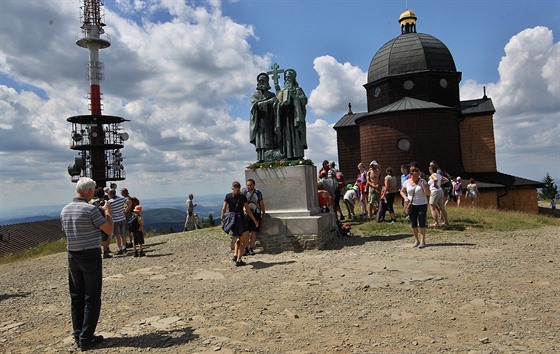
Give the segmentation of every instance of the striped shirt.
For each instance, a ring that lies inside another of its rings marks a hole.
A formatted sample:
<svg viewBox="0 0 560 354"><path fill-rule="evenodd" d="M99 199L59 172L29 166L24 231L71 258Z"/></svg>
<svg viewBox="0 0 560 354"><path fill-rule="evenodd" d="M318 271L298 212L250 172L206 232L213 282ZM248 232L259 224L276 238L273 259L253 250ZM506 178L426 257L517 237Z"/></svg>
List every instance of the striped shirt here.
<svg viewBox="0 0 560 354"><path fill-rule="evenodd" d="M109 199L110 208L111 208L112 217L114 222L119 222L124 221L126 220L125 211L125 205L127 201L128 200L124 198L119 196L114 197L116 198Z"/></svg>
<svg viewBox="0 0 560 354"><path fill-rule="evenodd" d="M106 219L97 207L88 203L84 198L74 198L72 202L65 206L60 214L62 226L67 238L67 251L81 251L100 247L101 237L102 233L99 227L106 223Z"/></svg>

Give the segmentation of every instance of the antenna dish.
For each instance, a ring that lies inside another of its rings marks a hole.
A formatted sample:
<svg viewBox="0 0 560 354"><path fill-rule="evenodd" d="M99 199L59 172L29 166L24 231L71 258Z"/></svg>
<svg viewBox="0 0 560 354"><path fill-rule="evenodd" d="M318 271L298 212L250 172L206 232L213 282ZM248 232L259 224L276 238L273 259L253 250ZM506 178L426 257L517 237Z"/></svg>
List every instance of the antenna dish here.
<svg viewBox="0 0 560 354"><path fill-rule="evenodd" d="M83 138L84 137L80 134L76 132L73 132L72 137L72 139L76 142L78 142L82 140Z"/></svg>

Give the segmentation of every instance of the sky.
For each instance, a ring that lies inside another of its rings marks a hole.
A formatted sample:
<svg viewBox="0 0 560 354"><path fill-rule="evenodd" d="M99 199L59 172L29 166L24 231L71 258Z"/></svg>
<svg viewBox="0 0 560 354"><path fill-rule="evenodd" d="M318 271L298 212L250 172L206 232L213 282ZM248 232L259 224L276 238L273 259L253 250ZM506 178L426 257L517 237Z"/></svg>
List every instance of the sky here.
<svg viewBox="0 0 560 354"><path fill-rule="evenodd" d="M227 193L232 180L243 181L245 167L256 161L256 153L248 138L249 99L256 86L256 76L274 64L297 70L297 80L308 97L306 157L318 164L325 159L337 161L336 133L332 127L348 110L349 101L354 113L367 111L365 85L370 61L381 46L401 34L397 18L407 7L417 14L417 32L430 34L445 43L453 55L458 72L462 72L461 100L482 98L484 86L495 107L494 124L498 171L540 182L548 172L558 184L560 171L560 0L386 0L223 0L105 0L103 10L111 47L99 51L104 67L104 79L101 83L103 114L128 118L123 127L130 137L123 151L126 180L116 183L141 199L150 198ZM66 170L75 153L70 147L71 124L65 120L71 116L88 114L87 50L74 44L80 36L80 0L1 0L0 5L0 212L38 205L64 204L75 195L75 186Z"/></svg>

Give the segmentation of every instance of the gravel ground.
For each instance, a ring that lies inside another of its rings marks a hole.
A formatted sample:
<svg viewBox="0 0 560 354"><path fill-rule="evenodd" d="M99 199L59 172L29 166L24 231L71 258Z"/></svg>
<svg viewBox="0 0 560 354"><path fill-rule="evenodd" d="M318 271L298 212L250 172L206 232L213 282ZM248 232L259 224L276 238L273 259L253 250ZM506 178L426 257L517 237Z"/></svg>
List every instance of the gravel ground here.
<svg viewBox="0 0 560 354"><path fill-rule="evenodd" d="M160 352L169 353L551 353L560 353L560 227L548 227L514 232L463 232L428 236L428 248L413 249L410 235L357 236L336 240L328 250L273 254L260 253L246 258L248 266L236 268L231 260L230 239L216 231L203 230L147 238L147 258L121 257L104 260L103 304L98 330L106 339L96 351L100 353ZM78 351L72 342L65 254L59 254L0 266L0 353L59 353Z"/></svg>

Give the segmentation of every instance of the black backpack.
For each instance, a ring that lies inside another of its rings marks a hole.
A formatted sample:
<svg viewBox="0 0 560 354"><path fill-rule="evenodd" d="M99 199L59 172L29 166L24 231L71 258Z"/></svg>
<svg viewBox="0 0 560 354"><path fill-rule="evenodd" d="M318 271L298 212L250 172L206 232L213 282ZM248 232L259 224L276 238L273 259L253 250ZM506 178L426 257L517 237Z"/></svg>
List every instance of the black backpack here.
<svg viewBox="0 0 560 354"><path fill-rule="evenodd" d="M130 232L139 232L140 230L140 225L137 214L133 213L130 219L127 224Z"/></svg>

